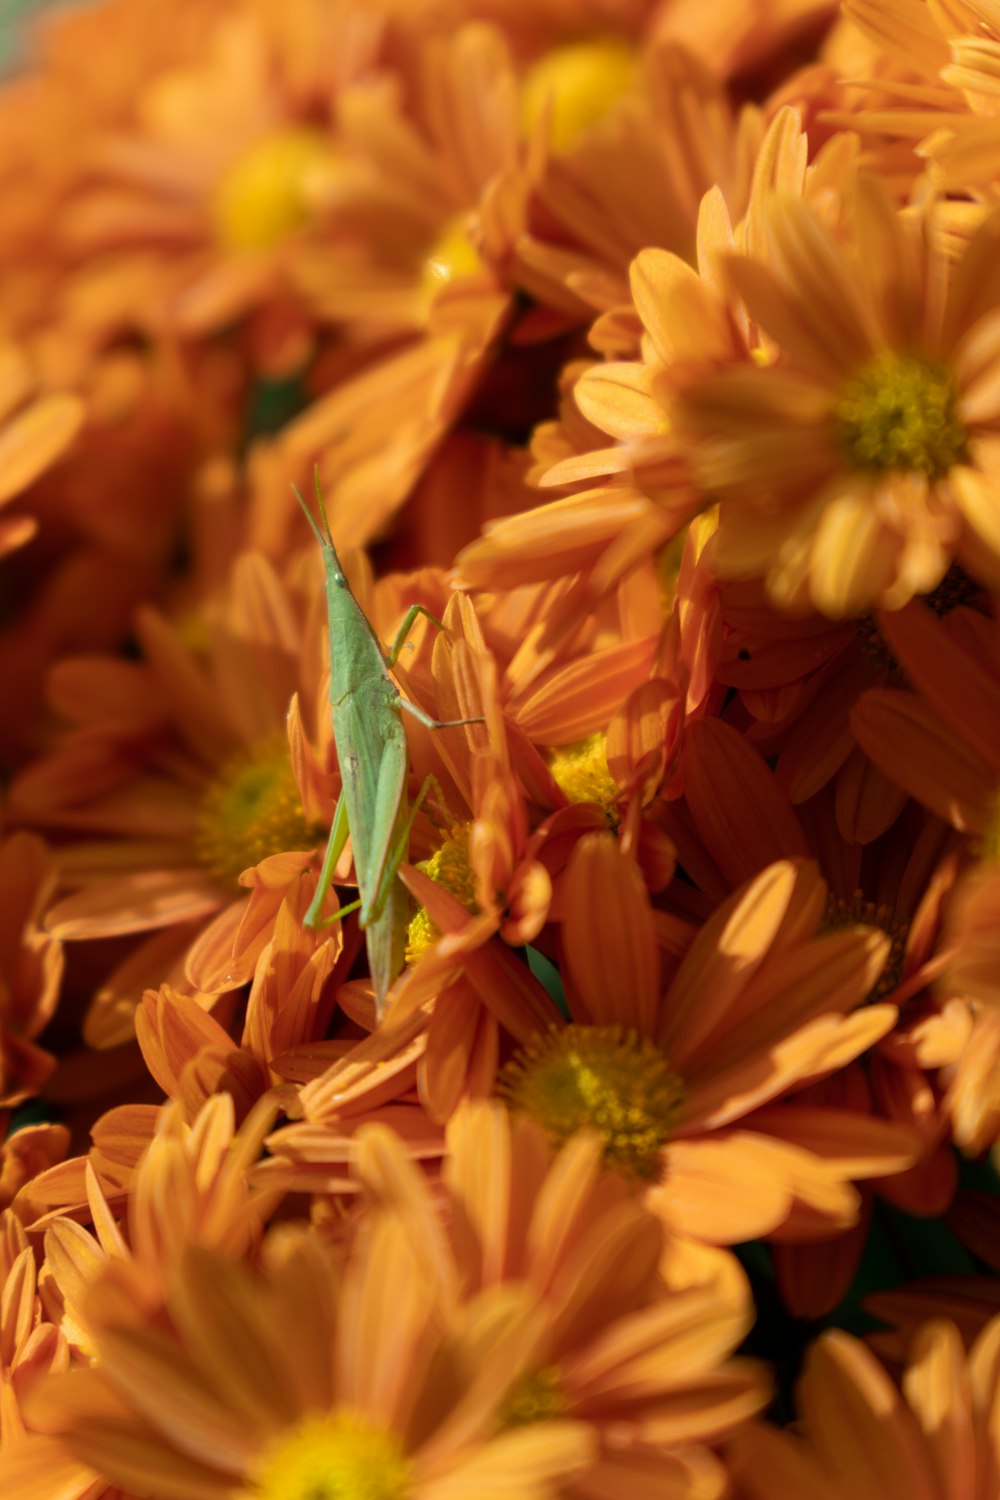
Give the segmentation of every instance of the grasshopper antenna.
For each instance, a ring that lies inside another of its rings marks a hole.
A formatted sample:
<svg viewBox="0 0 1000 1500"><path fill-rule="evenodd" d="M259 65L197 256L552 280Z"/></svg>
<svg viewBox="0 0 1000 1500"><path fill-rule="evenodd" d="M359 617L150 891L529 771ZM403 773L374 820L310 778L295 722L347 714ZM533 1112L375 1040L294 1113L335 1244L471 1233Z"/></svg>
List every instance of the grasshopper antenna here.
<svg viewBox="0 0 1000 1500"><path fill-rule="evenodd" d="M326 539L330 547L333 549L332 534L321 488L318 463L314 467L314 488L319 512Z"/></svg>
<svg viewBox="0 0 1000 1500"><path fill-rule="evenodd" d="M324 535L307 503L296 485L292 484L293 492L317 540L325 550L328 546L328 539ZM325 512L322 519L326 522Z"/></svg>

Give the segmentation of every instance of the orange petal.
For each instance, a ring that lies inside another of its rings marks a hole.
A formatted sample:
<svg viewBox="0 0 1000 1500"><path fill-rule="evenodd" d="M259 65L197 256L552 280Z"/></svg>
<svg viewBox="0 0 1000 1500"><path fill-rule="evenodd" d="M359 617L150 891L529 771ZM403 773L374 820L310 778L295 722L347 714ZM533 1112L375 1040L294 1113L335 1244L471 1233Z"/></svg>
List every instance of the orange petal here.
<svg viewBox="0 0 1000 1500"><path fill-rule="evenodd" d="M666 1148L664 1183L646 1193L644 1204L661 1219L670 1231L724 1246L767 1235L783 1222L791 1206L792 1186L782 1168L785 1151L762 1139L740 1133L721 1132L713 1137L675 1141Z"/></svg>
<svg viewBox="0 0 1000 1500"><path fill-rule="evenodd" d="M751 878L772 862L784 858L809 855L806 840L793 809L762 758L741 734L720 720L704 718L687 725L682 746L681 765L686 800L697 829L715 863L734 885Z"/></svg>
<svg viewBox="0 0 1000 1500"><path fill-rule="evenodd" d="M960 831L981 832L994 791L994 779L980 759L941 724L938 714L911 695L895 691L875 690L865 693L850 714L850 722L860 746L881 769L911 795ZM906 746L906 755L899 755L899 746Z"/></svg>
<svg viewBox="0 0 1000 1500"><path fill-rule="evenodd" d="M613 833L584 835L570 857L562 882L563 913L562 950L569 979L580 1002L581 1014L575 1018L592 1025L622 1025L645 1037L652 1037L660 1001L660 972L659 955L647 890L635 861L624 854Z"/></svg>
<svg viewBox="0 0 1000 1500"><path fill-rule="evenodd" d="M143 871L121 881L109 880L94 888L80 891L58 903L49 911L47 929L61 939L76 940L122 935L195 920L213 913L222 903L222 893L214 882L194 870Z"/></svg>
<svg viewBox="0 0 1000 1500"><path fill-rule="evenodd" d="M60 456L79 432L84 416L84 405L78 398L67 395L52 395L41 399L0 428L0 504L28 486Z"/></svg>
<svg viewBox="0 0 1000 1500"><path fill-rule="evenodd" d="M574 392L576 403L583 414L594 426L621 440L663 435L669 430L666 415L654 393L653 372L642 364L621 362L595 365L583 375Z"/></svg>
<svg viewBox="0 0 1000 1500"><path fill-rule="evenodd" d="M905 1494L913 1500L936 1500L936 1489L914 1418L901 1399L890 1378L863 1344L836 1329L823 1334L807 1355L806 1374L801 1386L800 1403L811 1439L827 1471L849 1489L856 1500L882 1500L889 1493Z"/></svg>

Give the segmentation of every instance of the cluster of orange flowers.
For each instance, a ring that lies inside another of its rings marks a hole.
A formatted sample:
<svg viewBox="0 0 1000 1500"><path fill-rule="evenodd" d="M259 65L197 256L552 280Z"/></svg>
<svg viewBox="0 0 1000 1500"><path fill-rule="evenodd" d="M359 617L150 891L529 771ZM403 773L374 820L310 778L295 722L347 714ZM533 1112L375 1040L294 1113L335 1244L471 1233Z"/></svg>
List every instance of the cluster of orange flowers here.
<svg viewBox="0 0 1000 1500"><path fill-rule="evenodd" d="M0 760L0 1290L0 1496L31 1500L997 1500L1000 1485L1000 732L1000 10L984 0L373 0L93 0L36 18L0 91ZM330 716L330 653L322 557L293 495L316 474L352 591L384 642L416 602L444 625L419 620L392 676L437 730L405 716L414 818L398 874L410 904L391 934L406 961L384 997L370 979L348 848L337 863L322 925L308 923L342 779Z"/></svg>

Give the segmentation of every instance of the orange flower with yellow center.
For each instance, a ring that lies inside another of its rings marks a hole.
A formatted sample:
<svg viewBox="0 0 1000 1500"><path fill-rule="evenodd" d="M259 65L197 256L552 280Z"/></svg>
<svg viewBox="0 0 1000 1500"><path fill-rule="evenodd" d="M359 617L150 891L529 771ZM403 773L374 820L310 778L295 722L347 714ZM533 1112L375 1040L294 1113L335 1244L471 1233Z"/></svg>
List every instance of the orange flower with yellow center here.
<svg viewBox="0 0 1000 1500"><path fill-rule="evenodd" d="M554 1500L562 1484L591 1465L594 1443L586 1422L556 1419L539 1431L497 1430L502 1398L522 1369L535 1322L529 1299L517 1285L490 1289L457 1308L448 1308L413 1243L411 1226L394 1213L374 1212L350 1233L346 1256L333 1251L319 1234L301 1224L270 1235L255 1268L215 1250L188 1248L173 1259L161 1326L138 1326L122 1295L115 1264L97 1277L84 1302L96 1360L35 1388L30 1410L35 1434L0 1451L0 1480L6 1500L80 1493L103 1482L169 1500L208 1500L238 1494L254 1500L351 1500L363 1494L385 1500L435 1500L487 1491L514 1499L527 1493ZM65 1486L67 1470L82 1487L48 1492L46 1475Z"/></svg>
<svg viewBox="0 0 1000 1500"><path fill-rule="evenodd" d="M690 452L693 472L704 499L721 501L715 565L723 575L765 577L772 599L785 609L812 605L831 617L857 615L877 606L896 608L938 586L954 559L987 586L1000 579L1000 450L997 443L996 359L985 337L1000 297L994 252L1000 220L987 220L955 267L947 268L922 218L903 218L872 179L860 178L855 195L856 233L845 247L801 199L776 192L765 211L769 262L737 256L727 266L731 284L754 320L776 345L777 356L764 367L750 364L719 370L664 396L673 434Z"/></svg>
<svg viewBox="0 0 1000 1500"><path fill-rule="evenodd" d="M512 1108L541 1122L556 1142L585 1127L598 1131L606 1161L642 1187L646 1201L675 1232L722 1244L771 1233L790 1238L852 1224L858 1204L850 1179L902 1171L920 1151L915 1132L864 1116L865 1146L858 1152L859 1119L852 1112L794 1101L804 1082L833 1073L884 1036L897 1019L895 1005L864 1004L888 955L886 936L860 927L817 936L827 888L807 861L784 861L770 867L726 901L696 936L664 992L661 988L662 955L646 888L635 865L607 833L583 838L572 854L562 886L561 973L573 1022L533 1038L503 1071L500 1088Z"/></svg>
<svg viewBox="0 0 1000 1500"><path fill-rule="evenodd" d="M505 1395L496 1417L500 1431L532 1430L541 1443L549 1426L562 1420L586 1422L599 1450L598 1473L576 1484L568 1477L559 1494L612 1496L639 1479L715 1495L725 1481L707 1448L758 1408L769 1390L762 1370L749 1361L728 1358L749 1323L748 1288L734 1258L713 1248L664 1244L663 1229L624 1179L602 1169L600 1139L582 1132L554 1151L535 1122L511 1115L496 1101L464 1104L449 1123L440 1189L420 1171L404 1141L378 1125L358 1132L358 1174L376 1203L392 1205L410 1227L423 1264L434 1268L446 1297L459 1301L516 1286L526 1291L535 1312L533 1342L525 1344L523 1369Z"/></svg>
<svg viewBox="0 0 1000 1500"><path fill-rule="evenodd" d="M370 69L378 53L382 21L375 6L344 5L332 10L306 0L280 12L264 7L220 7L197 52L173 66L165 65L142 87L132 117L105 131L94 148L91 169L69 210L64 236L88 261L87 293L91 319L110 323L152 304L158 325L166 318L190 336L202 338L230 324L248 323L251 336L244 350L253 365L281 375L297 366L309 349L313 333L287 278L296 246L316 225L316 191L337 160L329 97ZM123 306L117 287L123 282L143 289L130 306Z"/></svg>
<svg viewBox="0 0 1000 1500"><path fill-rule="evenodd" d="M10 806L20 821L84 835L57 857L62 883L73 890L47 912L48 931L67 941L152 933L105 984L86 1024L91 1045L109 1046L132 1037L132 1016L143 987L179 981L186 961L190 987L217 992L246 982L267 936L268 920L255 933L251 950L234 959L233 943L249 898L240 875L269 860L279 860L279 879L261 882L255 894L274 920L286 886L311 864L329 814L329 793L317 754L306 741L296 693L315 716L320 744L328 743L328 717L322 708L320 640L304 651L300 624L305 609L262 557L248 554L239 561L218 612L205 611L205 657L185 646L180 631L151 609L141 610L135 629L146 659L140 664L96 657L63 663L56 675L56 695L75 722L61 748L32 764L13 784Z"/></svg>

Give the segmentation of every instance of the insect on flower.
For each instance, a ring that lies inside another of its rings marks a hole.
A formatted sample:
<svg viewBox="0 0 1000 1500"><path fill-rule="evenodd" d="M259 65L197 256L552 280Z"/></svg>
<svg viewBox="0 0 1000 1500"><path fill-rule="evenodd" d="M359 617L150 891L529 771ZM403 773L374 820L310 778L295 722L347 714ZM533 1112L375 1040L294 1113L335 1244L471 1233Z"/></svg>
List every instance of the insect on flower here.
<svg viewBox="0 0 1000 1500"><path fill-rule="evenodd" d="M410 900L397 872L406 854L412 823L434 782L427 777L412 807L407 806L408 753L402 715L404 709L429 729L483 722L478 718L439 721L402 696L389 674L418 615L423 615L442 631L446 627L421 604L411 605L387 654L349 586L334 545L317 475L316 494L322 528L296 488L295 494L324 553L330 647L330 697L333 733L342 779L342 791L336 806L317 890L304 920L307 926L318 928L357 910L365 935L377 1013L381 1016L388 988L403 966ZM348 834L351 838L359 898L326 919L320 914Z"/></svg>

